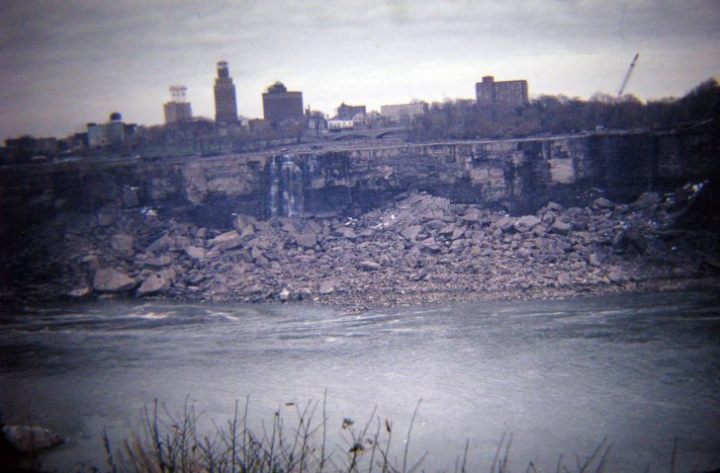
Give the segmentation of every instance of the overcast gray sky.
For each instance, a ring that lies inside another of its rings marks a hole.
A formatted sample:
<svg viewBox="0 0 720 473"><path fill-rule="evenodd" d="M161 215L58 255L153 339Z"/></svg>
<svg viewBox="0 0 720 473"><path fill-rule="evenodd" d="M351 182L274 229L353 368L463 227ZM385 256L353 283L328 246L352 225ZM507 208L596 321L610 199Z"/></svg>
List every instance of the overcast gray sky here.
<svg viewBox="0 0 720 473"><path fill-rule="evenodd" d="M236 0L214 1L168 0L122 1L78 0L0 0L0 140L28 133L37 136L64 136L84 129L85 122L104 122L111 111L121 111L126 122L148 125L163 123L162 104L169 99L169 85L186 84L194 115L214 117L212 90L217 60L227 60L237 90L239 114L252 118L262 116L261 92L278 79L290 89L302 91L305 105L332 115L339 103L362 104L378 111L381 104L406 103L415 98L429 101L474 97L474 85L484 75L494 75L497 80L528 79L531 96L557 94L590 98L596 91L615 94L636 51L642 54L626 91L644 99L683 95L704 80L720 76L720 0L444 0Z"/></svg>

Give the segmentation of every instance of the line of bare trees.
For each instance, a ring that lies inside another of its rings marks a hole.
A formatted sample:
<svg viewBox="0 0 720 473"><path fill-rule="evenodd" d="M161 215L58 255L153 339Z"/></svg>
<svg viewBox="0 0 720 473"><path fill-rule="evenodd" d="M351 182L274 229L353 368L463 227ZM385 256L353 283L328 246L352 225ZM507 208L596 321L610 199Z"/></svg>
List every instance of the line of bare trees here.
<svg viewBox="0 0 720 473"><path fill-rule="evenodd" d="M720 84L714 79L708 79L681 98L668 98L644 102L629 94L618 99L606 94L596 94L589 100L559 96L542 95L530 102L529 106L520 108L479 108L472 100L459 100L433 104L425 115L416 119L411 132L411 140L495 138L549 134L558 134L601 129L640 129L663 130L709 121L720 131Z"/></svg>

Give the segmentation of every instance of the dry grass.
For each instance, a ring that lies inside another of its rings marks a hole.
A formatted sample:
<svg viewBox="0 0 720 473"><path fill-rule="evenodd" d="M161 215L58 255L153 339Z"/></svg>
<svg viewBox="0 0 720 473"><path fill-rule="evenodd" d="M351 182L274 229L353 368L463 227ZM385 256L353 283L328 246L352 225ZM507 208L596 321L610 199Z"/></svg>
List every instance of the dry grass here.
<svg viewBox="0 0 720 473"><path fill-rule="evenodd" d="M187 400L181 413L174 416L157 400L143 411L143 431L125 439L120 448L113 449L106 434L104 440L108 465L113 473L318 473L326 472L369 473L412 473L425 471L422 467L426 454L412 461L410 455L411 433L421 402L417 404L404 439L401 463L390 455L393 444L395 430L392 421L378 417L374 408L367 422L359 425L353 419L345 418L341 423L339 435L341 444L328 448L326 398L321 402L309 402L303 406L288 402L276 411L271 422L256 433L248 427L248 400L242 413L236 401L234 416L223 425L216 425L210 434L201 433L197 427L201 417L193 403ZM571 462L561 456L556 464L555 473L603 473L608 471L608 459L613 444L604 439L590 456L584 457L577 456ZM500 440L489 473L510 473L510 453L514 436L505 434ZM469 440L462 455L457 457L452 471L456 473L468 473ZM676 473L677 447L676 441L670 461L670 473ZM525 469L525 473L539 473L543 471L530 462Z"/></svg>

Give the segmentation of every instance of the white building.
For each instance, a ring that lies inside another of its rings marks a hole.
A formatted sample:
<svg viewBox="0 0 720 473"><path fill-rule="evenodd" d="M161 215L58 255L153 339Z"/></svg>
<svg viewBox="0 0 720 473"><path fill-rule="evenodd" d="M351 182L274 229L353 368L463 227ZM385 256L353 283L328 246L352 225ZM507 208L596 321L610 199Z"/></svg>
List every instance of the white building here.
<svg viewBox="0 0 720 473"><path fill-rule="evenodd" d="M344 119L334 118L327 121L328 130L332 132L336 132L346 130L354 130L354 121L351 119Z"/></svg>
<svg viewBox="0 0 720 473"><path fill-rule="evenodd" d="M381 106L381 115L386 118L389 122L399 124L407 124L413 121L415 117L425 114L428 110L428 104L424 102L416 102L408 104L384 105Z"/></svg>
<svg viewBox="0 0 720 473"><path fill-rule="evenodd" d="M129 134L131 134L135 125L127 125L122 122L122 117L119 113L115 112L110 115L110 120L104 124L89 123L87 126L88 140L88 144L89 148L101 148L113 146L120 146L125 144Z"/></svg>

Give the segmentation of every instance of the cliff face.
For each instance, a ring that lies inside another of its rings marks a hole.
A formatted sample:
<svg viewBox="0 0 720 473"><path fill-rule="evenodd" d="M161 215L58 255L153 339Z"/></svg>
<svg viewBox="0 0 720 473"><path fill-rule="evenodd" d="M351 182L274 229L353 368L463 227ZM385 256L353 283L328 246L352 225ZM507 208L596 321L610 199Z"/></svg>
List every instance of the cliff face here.
<svg viewBox="0 0 720 473"><path fill-rule="evenodd" d="M629 201L648 189L663 191L692 180L702 180L718 173L717 147L712 146L710 137L702 135L654 135L646 133L618 133L546 138L368 147L355 149L288 152L284 154L229 155L211 158L177 158L149 162L139 159L120 162L82 162L8 168L0 176L0 201L3 219L21 227L33 220L40 220L59 210L96 211L109 204L125 207L143 207L204 224L230 227L233 214L246 214L262 219L274 216L296 216L328 212L356 215L389 201L395 195L410 190L424 191L459 203L476 204L518 213L535 211L551 200L570 207L601 194L618 202Z"/></svg>
<svg viewBox="0 0 720 473"><path fill-rule="evenodd" d="M699 136L634 134L596 135L535 139L421 144L321 150L199 158L167 158L159 160L86 161L2 168L0 184L0 300L70 297L79 298L110 294L158 295L179 300L366 300L371 296L419 298L431 293L494 296L526 291L532 296L551 297L582 291L632 290L636 285L679 278L706 278L717 274L717 199L702 198L712 186L697 185L663 196L662 192L717 177L720 160L712 140ZM702 231L688 231L675 224L702 202L710 202L698 215Z"/></svg>

